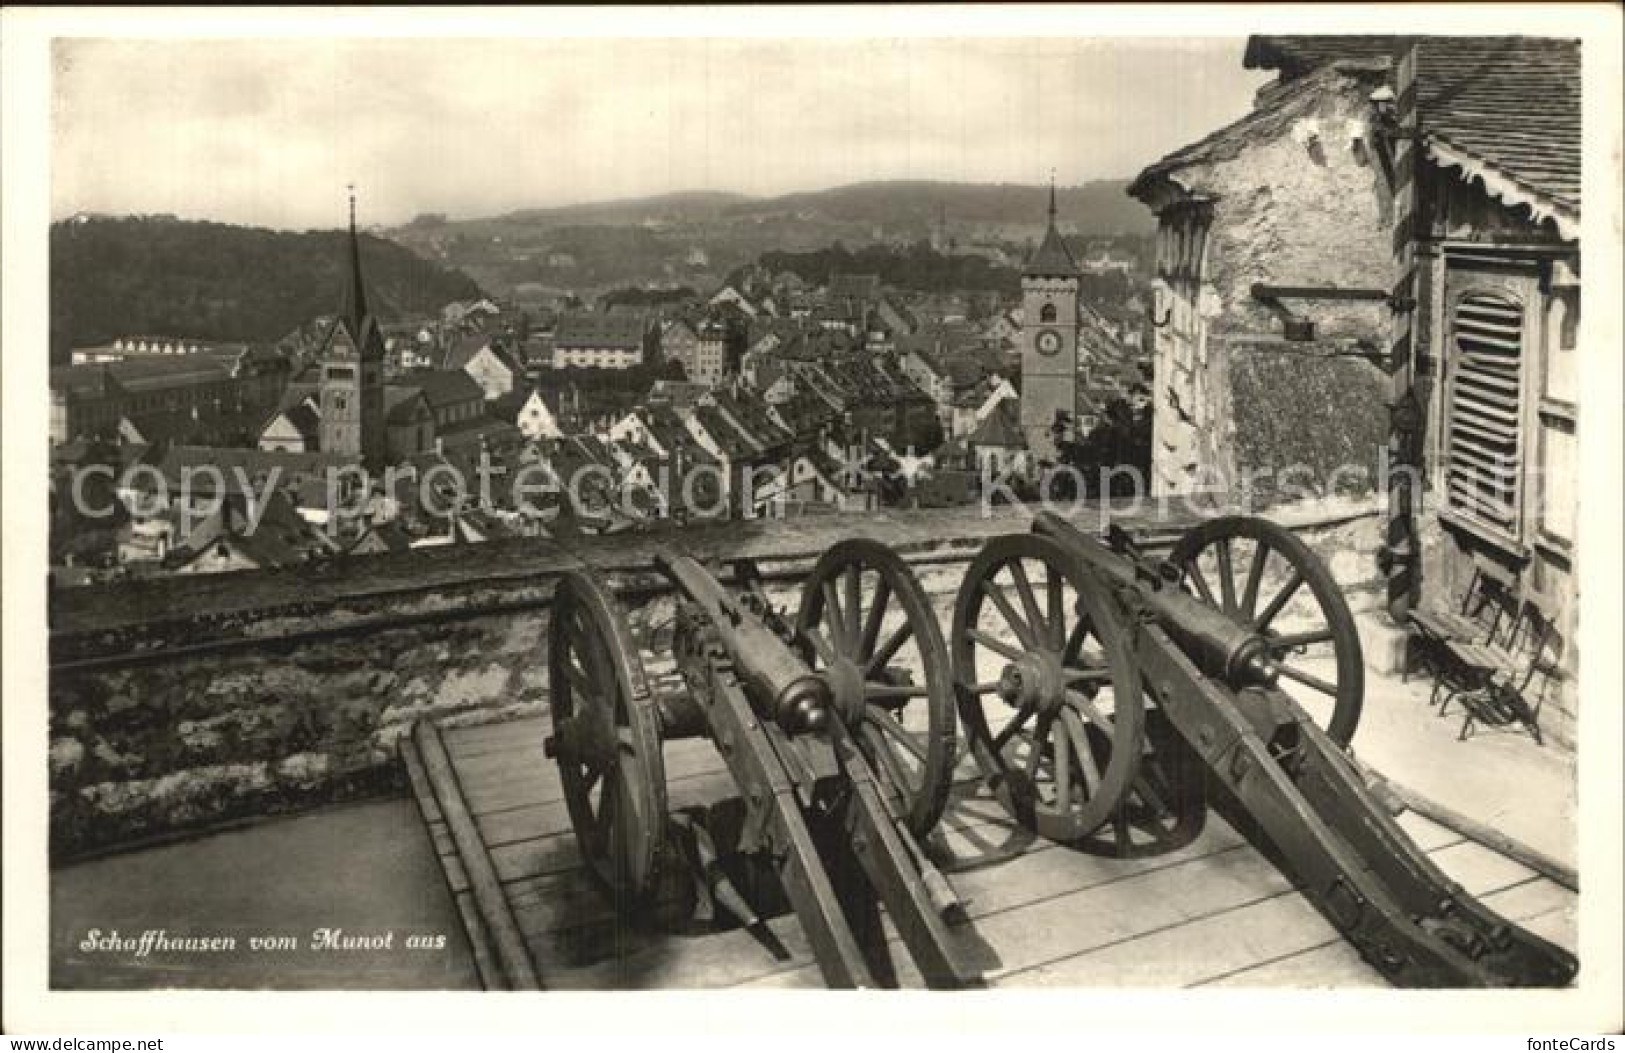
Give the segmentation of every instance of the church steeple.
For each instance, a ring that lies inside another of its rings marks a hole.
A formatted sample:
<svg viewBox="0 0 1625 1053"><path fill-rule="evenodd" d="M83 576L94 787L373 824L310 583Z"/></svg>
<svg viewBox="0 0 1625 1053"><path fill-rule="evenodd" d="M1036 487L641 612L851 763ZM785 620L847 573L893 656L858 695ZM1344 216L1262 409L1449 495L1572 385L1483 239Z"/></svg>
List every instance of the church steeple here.
<svg viewBox="0 0 1625 1053"><path fill-rule="evenodd" d="M348 187L349 199L348 267L340 314L350 325L353 336L360 341L364 321L369 312L360 258L359 242L356 225L356 204L355 189L353 184Z"/></svg>
<svg viewBox="0 0 1625 1053"><path fill-rule="evenodd" d="M1049 193L1048 219L1046 231L1038 248L1024 269L1024 274L1032 276L1078 277L1081 272L1057 227L1058 216L1056 188L1052 171Z"/></svg>
<svg viewBox="0 0 1625 1053"><path fill-rule="evenodd" d="M319 448L322 452L360 459L370 470L382 464L388 447L383 410L385 348L381 330L368 305L357 234L354 186L349 188L349 224L345 281L339 310L319 356L321 368Z"/></svg>
<svg viewBox="0 0 1625 1053"><path fill-rule="evenodd" d="M1048 219L1048 227L1052 229L1056 226L1057 214L1055 174L1053 168L1050 176ZM353 196L352 198L352 228L353 226Z"/></svg>

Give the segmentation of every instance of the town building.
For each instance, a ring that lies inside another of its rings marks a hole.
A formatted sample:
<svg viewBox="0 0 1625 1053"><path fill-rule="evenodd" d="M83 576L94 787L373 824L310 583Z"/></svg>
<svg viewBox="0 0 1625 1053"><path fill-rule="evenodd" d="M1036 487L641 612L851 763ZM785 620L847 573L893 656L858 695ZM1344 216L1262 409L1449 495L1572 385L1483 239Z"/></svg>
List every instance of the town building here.
<svg viewBox="0 0 1625 1053"><path fill-rule="evenodd" d="M1275 70L1284 86L1306 79L1333 62L1385 62L1390 77L1369 110L1396 216L1381 232L1392 239L1394 265L1387 276L1415 307L1396 313L1390 338L1405 358L1393 379L1390 445L1400 462L1420 467L1427 489L1389 495L1390 612L1402 615L1412 608L1457 609L1479 580L1496 578L1523 608L1505 611L1509 621L1532 615L1550 625L1543 652L1560 673L1541 679L1539 722L1548 737L1572 744L1578 705L1575 635L1581 569L1576 548L1579 468L1577 454L1581 248L1581 48L1577 41L1550 38L1428 37L1410 39L1255 37L1248 43L1247 65Z"/></svg>
<svg viewBox="0 0 1625 1053"><path fill-rule="evenodd" d="M1029 449L1041 458L1053 460L1058 457L1057 428L1071 429L1079 391L1079 270L1056 225L1055 187L1051 186L1047 228L1041 242L1022 273L1023 312L1020 429Z"/></svg>
<svg viewBox="0 0 1625 1053"><path fill-rule="evenodd" d="M666 323L660 333L661 352L666 361L674 361L681 364L687 377L691 380L697 367L700 340L694 323L684 318L676 318Z"/></svg>
<svg viewBox="0 0 1625 1053"><path fill-rule="evenodd" d="M162 414L217 414L228 410L252 415L275 406L288 382L291 365L286 357L269 348L251 347L229 354L190 354L130 356L117 361L55 367L50 374L49 437L54 445L76 438L113 438L122 419L136 421Z"/></svg>
<svg viewBox="0 0 1625 1053"><path fill-rule="evenodd" d="M1300 464L1324 480L1341 464L1353 462L1375 473L1374 454L1385 444L1387 388L1380 369L1361 356L1385 347L1389 313L1379 300L1280 300L1255 298L1254 285L1386 290L1390 283L1390 197L1372 131L1370 95L1388 79L1389 58L1383 53L1342 56L1260 88L1251 113L1145 168L1128 189L1158 216L1152 352L1154 383L1152 488L1159 495L1270 490L1275 472ZM1314 321L1313 339L1285 340L1288 316Z"/></svg>
<svg viewBox="0 0 1625 1053"><path fill-rule="evenodd" d="M627 369L644 363L652 344L643 319L634 316L603 314L586 311L575 311L562 315L557 324L553 340L553 368L572 367L614 369Z"/></svg>
<svg viewBox="0 0 1625 1053"><path fill-rule="evenodd" d="M350 201L347 282L341 309L317 355L321 371L318 398L320 417L320 449L327 454L359 459L371 469L381 468L387 455L384 413L384 342L379 323L368 305L355 222L355 203L353 194Z"/></svg>
<svg viewBox="0 0 1625 1053"><path fill-rule="evenodd" d="M504 347L501 342L483 334L476 333L464 336L454 341L446 356L443 368L447 370L462 370L479 384L487 401L495 401L512 392L523 379L524 369Z"/></svg>
<svg viewBox="0 0 1625 1053"><path fill-rule="evenodd" d="M728 336L728 326L720 320L709 318L698 324L697 339L691 365L685 362L685 373L689 381L711 387L721 383L726 374L726 351Z"/></svg>

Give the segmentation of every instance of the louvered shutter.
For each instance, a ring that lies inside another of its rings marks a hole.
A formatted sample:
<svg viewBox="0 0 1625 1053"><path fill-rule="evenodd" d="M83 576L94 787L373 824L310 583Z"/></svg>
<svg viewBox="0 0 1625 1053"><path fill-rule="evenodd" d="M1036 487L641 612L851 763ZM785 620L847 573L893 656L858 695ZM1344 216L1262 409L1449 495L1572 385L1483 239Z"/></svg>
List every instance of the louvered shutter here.
<svg viewBox="0 0 1625 1053"><path fill-rule="evenodd" d="M1502 296L1481 293L1465 296L1456 307L1454 319L1455 355L1449 420L1447 489L1449 506L1459 514L1516 541L1520 532L1521 419L1522 413L1523 308L1518 302Z"/></svg>

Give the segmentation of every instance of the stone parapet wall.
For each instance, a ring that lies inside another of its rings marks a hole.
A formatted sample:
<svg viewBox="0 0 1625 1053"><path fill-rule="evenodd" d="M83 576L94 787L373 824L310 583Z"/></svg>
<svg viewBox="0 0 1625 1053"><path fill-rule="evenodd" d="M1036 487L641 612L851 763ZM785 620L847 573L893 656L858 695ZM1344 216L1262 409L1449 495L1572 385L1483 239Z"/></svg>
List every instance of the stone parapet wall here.
<svg viewBox="0 0 1625 1053"><path fill-rule="evenodd" d="M53 669L50 685L50 823L53 860L339 800L397 792L401 784L394 744L416 719L481 724L546 713L546 645L550 583L528 581L508 586L487 584L464 594L478 599L451 616L424 617L424 608L442 611L443 603L403 605L395 625L381 624L387 605L344 602L279 617L277 639L262 625L258 642L121 664L109 657ZM1381 531L1379 515L1359 509L1300 531L1329 563L1357 609L1376 607L1382 590L1374 555ZM978 545L939 537L917 570L946 633L965 564ZM626 600L637 636L668 620L673 599L634 590ZM776 604L793 614L800 599L796 580L775 580L767 591ZM615 574L606 579L617 588L636 587L649 579ZM143 649L138 628L122 629L135 652ZM1004 530L1022 529L1026 521L1010 519ZM806 560L784 567L791 576Z"/></svg>

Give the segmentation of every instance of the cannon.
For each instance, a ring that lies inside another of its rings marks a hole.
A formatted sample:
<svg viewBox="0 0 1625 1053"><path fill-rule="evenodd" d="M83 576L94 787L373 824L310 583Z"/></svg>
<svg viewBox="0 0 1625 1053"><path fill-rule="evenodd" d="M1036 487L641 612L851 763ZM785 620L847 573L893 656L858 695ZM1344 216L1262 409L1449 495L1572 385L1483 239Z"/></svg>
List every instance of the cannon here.
<svg viewBox="0 0 1625 1053"><path fill-rule="evenodd" d="M878 542L856 539L833 546L813 566L793 622L771 607L754 564L736 561L732 591L703 564L670 548L658 552L653 565L677 593L671 649L687 691L652 692L626 620L605 583L583 572L564 574L556 588L548 639L553 730L545 749L557 762L580 854L619 907L633 911L687 880L748 929L763 930L757 907L721 863L746 858L767 873L798 919L827 984L834 987L888 986L898 981L880 919L881 904L927 986L976 986L980 977L957 958L944 921L959 909L952 890L920 847L947 801L957 736L948 651L922 589L905 562ZM668 816L663 744L698 736L711 740L739 793L696 818Z"/></svg>
<svg viewBox="0 0 1625 1053"><path fill-rule="evenodd" d="M950 635L956 700L964 735L988 789L1013 818L1042 836L1091 852L1123 858L1165 852L1191 841L1202 828L1210 801L1224 801L1335 928L1393 985L1411 987L1562 986L1574 977L1579 963L1564 950L1497 916L1442 873L1405 834L1384 805L1380 779L1370 786L1348 748L1359 721L1364 692L1362 655L1352 616L1330 572L1299 538L1268 520L1235 516L1205 520L1179 538L1167 558L1152 558L1115 526L1101 540L1051 513L1040 513L1029 533L994 538L974 558L956 598Z"/></svg>

